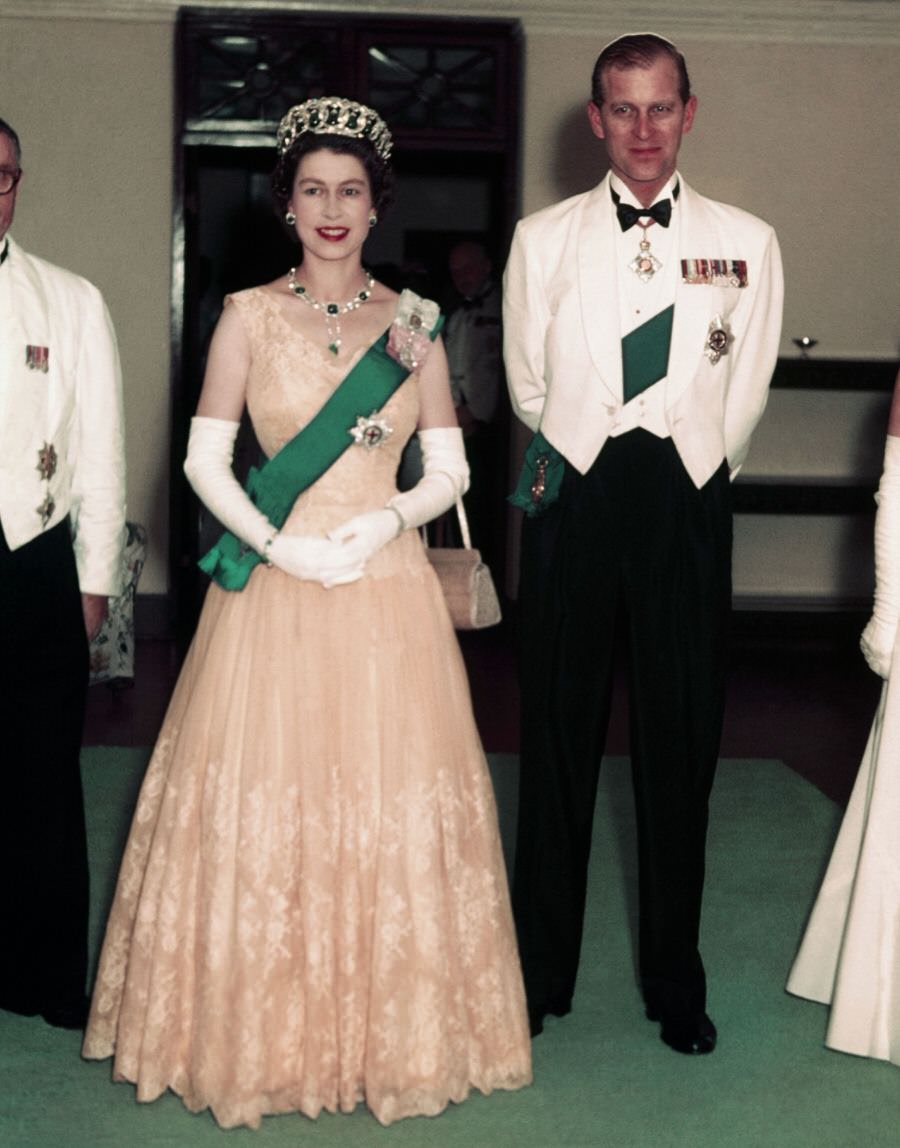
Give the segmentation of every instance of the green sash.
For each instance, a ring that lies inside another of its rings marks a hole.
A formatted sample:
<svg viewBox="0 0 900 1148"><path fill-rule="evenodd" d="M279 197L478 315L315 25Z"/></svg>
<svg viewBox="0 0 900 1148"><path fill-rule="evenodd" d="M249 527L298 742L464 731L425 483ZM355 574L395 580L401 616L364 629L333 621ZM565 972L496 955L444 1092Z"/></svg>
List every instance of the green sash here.
<svg viewBox="0 0 900 1148"><path fill-rule="evenodd" d="M667 375L674 311L674 303L657 314L622 339L623 386L623 397L625 404Z"/></svg>
<svg viewBox="0 0 900 1148"><path fill-rule="evenodd" d="M626 403L667 375L675 305L671 305L622 339L623 375L623 398ZM538 516L558 499L565 468L565 459L538 430L526 450L523 467L516 489L509 498L511 504L521 509L529 516Z"/></svg>
<svg viewBox="0 0 900 1148"><path fill-rule="evenodd" d="M285 446L259 468L251 468L246 487L247 495L277 529L283 525L299 495L325 473L352 443L351 432L358 417L366 417L384 404L411 372L387 352L389 328L367 351L317 413ZM262 557L227 530L199 561L199 565L222 589L240 591ZM439 320L428 334L434 340L443 322Z"/></svg>

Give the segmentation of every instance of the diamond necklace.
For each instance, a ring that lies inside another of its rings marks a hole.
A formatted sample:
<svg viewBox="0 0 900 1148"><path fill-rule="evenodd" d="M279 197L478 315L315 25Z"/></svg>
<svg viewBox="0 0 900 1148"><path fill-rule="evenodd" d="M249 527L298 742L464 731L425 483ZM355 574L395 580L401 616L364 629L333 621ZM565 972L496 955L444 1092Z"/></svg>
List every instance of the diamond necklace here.
<svg viewBox="0 0 900 1148"><path fill-rule="evenodd" d="M294 296L314 309L322 312L325 321L328 338L328 349L333 355L338 356L342 343L340 321L339 316L356 310L370 299L374 285L374 277L370 272L366 272L366 285L349 301L342 303L321 301L312 296L305 287L296 281L296 268L292 267L288 274L288 286Z"/></svg>

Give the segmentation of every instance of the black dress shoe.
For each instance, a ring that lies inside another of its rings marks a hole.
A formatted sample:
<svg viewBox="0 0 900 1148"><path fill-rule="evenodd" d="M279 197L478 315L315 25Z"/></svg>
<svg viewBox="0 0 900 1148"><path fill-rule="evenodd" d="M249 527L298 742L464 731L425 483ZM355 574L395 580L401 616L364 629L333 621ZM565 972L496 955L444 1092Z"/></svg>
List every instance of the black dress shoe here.
<svg viewBox="0 0 900 1148"><path fill-rule="evenodd" d="M567 1015L571 1010L571 1003L567 1001L563 1004L546 1005L540 1008L534 1008L529 1005L528 1010L530 1033L532 1039L543 1032L543 1022L545 1017L549 1015L560 1017Z"/></svg>
<svg viewBox="0 0 900 1148"><path fill-rule="evenodd" d="M664 1043L676 1051L689 1055L701 1055L710 1053L716 1048L717 1032L713 1023L705 1013L665 1015L656 1012L648 1007L647 1012L648 1019L661 1022L660 1036Z"/></svg>
<svg viewBox="0 0 900 1148"><path fill-rule="evenodd" d="M74 1000L59 1004L42 1010L41 1015L46 1022L52 1026L72 1030L83 1030L88 1018L90 1001L87 995Z"/></svg>

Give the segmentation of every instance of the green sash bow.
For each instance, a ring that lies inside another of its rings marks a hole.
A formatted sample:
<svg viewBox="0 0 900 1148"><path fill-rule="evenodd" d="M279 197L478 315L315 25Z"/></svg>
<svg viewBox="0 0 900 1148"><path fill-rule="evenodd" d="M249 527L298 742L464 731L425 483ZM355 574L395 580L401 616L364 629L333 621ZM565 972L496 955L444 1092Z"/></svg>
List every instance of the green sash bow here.
<svg viewBox="0 0 900 1148"><path fill-rule="evenodd" d="M359 417L365 417L382 407L410 373L410 369L387 353L390 328L370 347L312 419L283 447L259 468L251 468L246 487L247 495L277 529L283 525L299 495L325 473L352 443L351 430ZM223 589L241 591L262 557L227 530L199 561L199 566ZM442 318L428 334L433 341L442 325Z"/></svg>

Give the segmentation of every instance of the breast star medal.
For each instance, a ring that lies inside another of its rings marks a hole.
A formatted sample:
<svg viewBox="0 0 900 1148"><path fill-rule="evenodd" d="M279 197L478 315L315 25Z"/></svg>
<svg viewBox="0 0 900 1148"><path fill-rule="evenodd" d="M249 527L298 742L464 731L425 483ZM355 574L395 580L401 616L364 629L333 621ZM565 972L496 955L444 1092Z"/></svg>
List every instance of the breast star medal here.
<svg viewBox="0 0 900 1148"><path fill-rule="evenodd" d="M56 472L58 460L56 452L52 443L45 442L37 452L38 456L37 468L42 480L50 480Z"/></svg>
<svg viewBox="0 0 900 1148"><path fill-rule="evenodd" d="M55 502L49 492L48 492L40 506L35 511L40 515L42 527L45 527L52 517L56 509Z"/></svg>
<svg viewBox="0 0 900 1148"><path fill-rule="evenodd" d="M713 365L717 364L722 356L727 353L732 337L721 316L717 314L713 318L709 326L704 353Z"/></svg>
<svg viewBox="0 0 900 1148"><path fill-rule="evenodd" d="M354 427L350 428L348 432L353 438L356 445L362 446L369 451L381 446L394 431L384 418L378 417L378 411L373 411L369 417L358 416Z"/></svg>
<svg viewBox="0 0 900 1148"><path fill-rule="evenodd" d="M36 513L40 516L42 527L46 527L55 512L55 502L49 490L49 482L56 472L58 463L57 453L53 444L45 441L37 452L37 464L36 468L42 481L47 483L44 499L40 506L36 508Z"/></svg>

